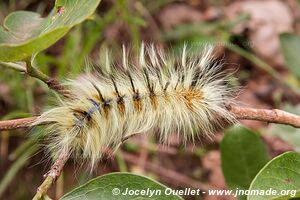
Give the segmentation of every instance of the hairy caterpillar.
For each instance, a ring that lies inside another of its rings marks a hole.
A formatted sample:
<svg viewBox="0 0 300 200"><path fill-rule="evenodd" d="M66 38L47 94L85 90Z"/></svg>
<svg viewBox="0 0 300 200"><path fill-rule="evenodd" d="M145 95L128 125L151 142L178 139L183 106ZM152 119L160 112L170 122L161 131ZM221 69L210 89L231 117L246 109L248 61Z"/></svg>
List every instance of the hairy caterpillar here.
<svg viewBox="0 0 300 200"><path fill-rule="evenodd" d="M74 80L67 81L66 85L72 97L63 99L59 102L57 107L51 109L41 115L35 124L51 122L46 129L49 140L48 149L56 157L63 152L69 152L73 157L89 161L92 168L101 157L104 149L109 148L115 149L121 144L122 139L136 133L159 131L161 141L165 142L171 133L177 133L184 141L195 138L201 135L210 135L225 123L235 123L235 117L226 109L225 105L233 101L232 89L226 87L226 73L221 70L221 65L213 61L212 48L208 48L199 56L187 56L186 47L183 48L180 59L168 56L159 49L152 46L146 48L142 45L140 52L138 65L128 63L128 54L123 46L123 61L122 66L112 68L108 58L106 60L105 72L94 74L85 74Z"/></svg>

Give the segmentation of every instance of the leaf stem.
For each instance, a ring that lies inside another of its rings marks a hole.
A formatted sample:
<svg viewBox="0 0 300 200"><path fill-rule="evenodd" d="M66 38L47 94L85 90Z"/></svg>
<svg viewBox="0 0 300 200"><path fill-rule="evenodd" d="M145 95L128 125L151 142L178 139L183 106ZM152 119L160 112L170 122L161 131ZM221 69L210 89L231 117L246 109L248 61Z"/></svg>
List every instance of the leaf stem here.
<svg viewBox="0 0 300 200"><path fill-rule="evenodd" d="M69 93L65 90L64 86L59 83L59 81L48 76L42 72L37 68L33 66L32 61L33 63L32 59L26 59L25 61L25 65L22 65L22 63L2 62L0 62L0 66L2 66L10 68L29 75L30 76L38 79L42 81L46 84L47 84L49 88L55 91L61 95L68 98L69 97Z"/></svg>
<svg viewBox="0 0 300 200"><path fill-rule="evenodd" d="M36 68L32 65L34 63L32 63L33 61L29 59L28 59L24 62L26 62L26 72L27 74L40 80L47 84L47 83L50 79L50 77L49 77L45 74Z"/></svg>

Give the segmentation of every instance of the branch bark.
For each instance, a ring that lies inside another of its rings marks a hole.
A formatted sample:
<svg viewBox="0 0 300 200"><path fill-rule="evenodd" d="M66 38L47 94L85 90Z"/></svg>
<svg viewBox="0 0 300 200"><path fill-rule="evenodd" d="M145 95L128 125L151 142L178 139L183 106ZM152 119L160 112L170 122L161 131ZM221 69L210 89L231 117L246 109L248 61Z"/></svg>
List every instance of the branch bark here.
<svg viewBox="0 0 300 200"><path fill-rule="evenodd" d="M300 116L280 110L276 109L260 109L241 107L230 105L226 108L235 115L237 119L242 120L257 120L266 122L271 123L275 123L284 124L292 126L296 128L300 128ZM39 187L36 194L32 200L38 200L42 198L60 175L63 168L69 157L69 153L63 153L55 162L48 173L44 176L46 177L43 183ZM19 119L3 121L0 121L0 130L7 130L21 128L26 128L31 126L31 123L38 117L31 117L29 118ZM123 142L129 138L124 138Z"/></svg>
<svg viewBox="0 0 300 200"><path fill-rule="evenodd" d="M9 130L21 128L26 128L30 127L32 122L34 122L37 117L28 117L30 118L26 118L10 120L0 121L0 131L3 130Z"/></svg>
<svg viewBox="0 0 300 200"><path fill-rule="evenodd" d="M45 179L41 185L39 186L35 195L32 200L38 200L42 199L44 195L46 195L48 191L60 175L63 169L63 168L69 157L69 155L66 151L66 153L62 153L52 166L50 170L44 175Z"/></svg>
<svg viewBox="0 0 300 200"><path fill-rule="evenodd" d="M296 128L300 128L300 116L281 110L277 109L259 109L244 107L234 106L230 105L226 108L235 115L238 120L255 120L262 121L270 123L275 123L288 125L292 126ZM31 118L16 119L12 120L0 121L0 131L3 130L10 130L20 128L27 128L31 127L31 122L32 122L38 117L29 117Z"/></svg>
<svg viewBox="0 0 300 200"><path fill-rule="evenodd" d="M235 114L236 118L240 120L255 120L262 121L270 123L275 123L288 125L292 126L296 128L300 128L300 116L277 109L259 109L243 107L233 106L229 106L228 109L230 111L234 114Z"/></svg>

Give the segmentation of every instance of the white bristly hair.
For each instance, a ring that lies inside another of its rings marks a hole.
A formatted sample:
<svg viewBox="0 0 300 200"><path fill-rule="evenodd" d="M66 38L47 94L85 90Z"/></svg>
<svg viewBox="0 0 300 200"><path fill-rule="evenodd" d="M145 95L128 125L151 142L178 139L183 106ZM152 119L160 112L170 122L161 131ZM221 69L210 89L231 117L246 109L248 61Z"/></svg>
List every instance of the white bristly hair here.
<svg viewBox="0 0 300 200"><path fill-rule="evenodd" d="M75 80L70 80L65 83L71 98L63 98L55 108L48 110L39 117L35 124L50 123L46 127L49 151L55 157L66 151L76 159L89 161L92 169L102 155L105 149L110 148L114 150L120 145L123 139L137 133L148 133L159 130L161 142L166 142L171 133L177 133L183 142L202 136L210 137L213 133L224 125L236 122L234 116L226 109L226 105L233 102L233 90L226 85L227 74L221 69L222 65L214 61L212 54L213 48L208 48L198 56L188 56L186 47L183 48L181 58L177 59L152 46L145 48L142 44L138 64L134 65L128 61L128 54L123 45L123 53L122 66L113 68L107 55L106 66L102 67L106 72L82 75Z"/></svg>

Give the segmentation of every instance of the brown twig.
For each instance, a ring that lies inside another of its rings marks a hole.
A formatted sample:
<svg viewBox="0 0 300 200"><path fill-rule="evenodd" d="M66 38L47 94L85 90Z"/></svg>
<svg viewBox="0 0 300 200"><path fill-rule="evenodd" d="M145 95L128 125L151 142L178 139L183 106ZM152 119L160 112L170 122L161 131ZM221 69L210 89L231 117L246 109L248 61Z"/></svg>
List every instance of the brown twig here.
<svg viewBox="0 0 300 200"><path fill-rule="evenodd" d="M55 181L60 175L63 169L63 168L69 157L69 154L67 153L62 153L52 166L50 170L44 175L45 179L41 185L39 186L35 195L33 198L33 200L38 200L42 199L45 194L46 196L46 194Z"/></svg>
<svg viewBox="0 0 300 200"><path fill-rule="evenodd" d="M288 125L292 126L296 128L300 128L300 116L280 110L276 109L259 109L242 107L234 106L229 106L228 109L230 111L234 114L235 114L236 118L240 120L255 120L262 121L270 123L275 123Z"/></svg>
<svg viewBox="0 0 300 200"><path fill-rule="evenodd" d="M65 88L63 85L61 85L59 81L55 79L51 78L49 79L45 82L48 86L51 89L55 91L59 94L65 97L66 98L70 98L70 94Z"/></svg>
<svg viewBox="0 0 300 200"><path fill-rule="evenodd" d="M28 117L30 118L26 118L10 120L0 121L0 130L9 130L21 128L27 128L31 126L31 123L35 121L37 117Z"/></svg>
<svg viewBox="0 0 300 200"><path fill-rule="evenodd" d="M55 91L66 98L71 97L67 90L65 90L64 86L60 84L60 82L55 79L51 78L42 72L37 68L33 66L33 61L34 57L33 55L32 59L25 60L26 65L25 66L21 63L0 62L0 66L8 67L21 72L27 74L32 77L36 78L42 81L47 84L49 88ZM69 153L62 153L52 166L49 172L44 176L46 177L42 184L39 187L36 194L32 199L36 200L42 199L54 182L60 175L63 168L65 164L69 157ZM8 130L20 128L24 128L31 127L33 122L35 121L37 117L29 117L31 118L16 119L14 120L0 121L0 130Z"/></svg>
<svg viewBox="0 0 300 200"><path fill-rule="evenodd" d="M259 109L249 108L234 106L228 106L227 109L235 115L237 119L244 120L244 119L251 120L257 120L272 123L276 123L290 125L300 129L300 116L286 112L281 110L275 109L267 110L269 109ZM36 200L41 199L43 195L45 195L54 182L60 174L65 164L69 157L69 154L61 154L59 158L55 162L48 173L47 173L44 181L38 189L36 194L33 199ZM31 117L29 118L10 120L0 122L0 130L5 130L30 127L32 122L37 118L35 117ZM129 137L122 139L122 143L129 138Z"/></svg>
<svg viewBox="0 0 300 200"><path fill-rule="evenodd" d="M242 120L255 120L262 121L270 123L275 123L288 125L292 126L296 128L300 128L300 116L284 111L276 109L259 109L243 107L235 106L231 106L231 105L226 108L230 111L235 115L237 119ZM32 122L38 117L31 117L29 118L18 119L12 120L0 121L0 131L3 130L10 130L20 128L27 128L31 126L31 122ZM124 138L125 141L129 138Z"/></svg>

